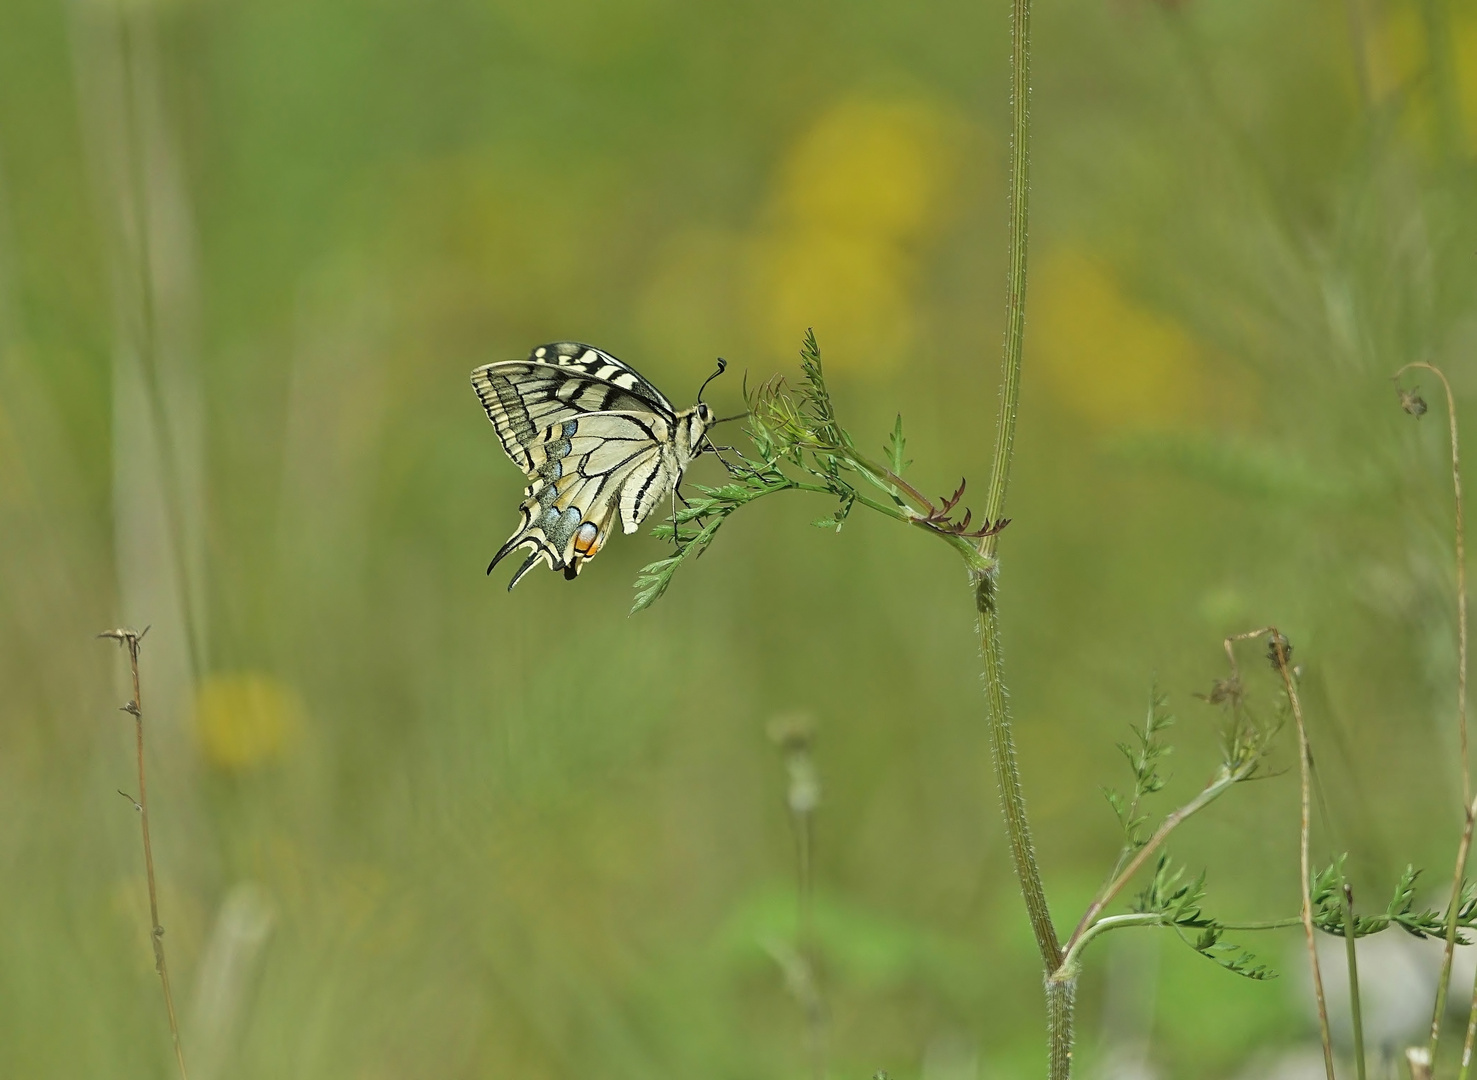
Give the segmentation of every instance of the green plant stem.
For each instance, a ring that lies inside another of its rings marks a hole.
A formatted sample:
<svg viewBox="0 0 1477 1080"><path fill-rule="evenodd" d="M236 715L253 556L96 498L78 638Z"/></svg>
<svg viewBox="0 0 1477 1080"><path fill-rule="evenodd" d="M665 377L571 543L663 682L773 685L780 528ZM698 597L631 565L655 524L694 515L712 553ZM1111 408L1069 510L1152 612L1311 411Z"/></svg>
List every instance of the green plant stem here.
<svg viewBox="0 0 1477 1080"><path fill-rule="evenodd" d="M985 520L996 521L1002 516L1012 460L1019 399L1025 324L1029 207L1030 0L1013 0L1011 29L1012 121L1010 146L1007 303L1000 400L995 449L984 512ZM997 538L993 536L982 538L979 548L981 555L992 557L997 547Z"/></svg>
<svg viewBox="0 0 1477 1080"><path fill-rule="evenodd" d="M895 520L918 527L932 535L937 536L956 550L970 567L977 570L982 569L982 560L978 551L968 539L929 527L923 519L906 508L872 499L857 492L854 496L856 502ZM790 483L790 489L831 495L835 493L825 486L795 481Z"/></svg>
<svg viewBox="0 0 1477 1080"><path fill-rule="evenodd" d="M1030 833L1006 700L998 602L997 536L982 537L977 552L988 564L971 573L978 616L992 759L1015 869L1047 979L1050 1080L1066 1080L1070 1075L1073 1006L1075 1002L1075 972L1060 973L1062 951L1050 915ZM1000 402L993 461L984 510L985 520L996 521L1002 516L1013 454L1024 338L1029 204L1030 0L1013 0L1011 16L1011 98L1012 118L1010 152L1007 299Z"/></svg>
<svg viewBox="0 0 1477 1080"><path fill-rule="evenodd" d="M1060 967L1062 952L1048 907L1031 837L1005 698L998 612L994 604L993 573L979 574L980 621L986 697L990 726L989 730L996 782L999 788L1012 858L1046 974L1050 976Z"/></svg>
<svg viewBox="0 0 1477 1080"><path fill-rule="evenodd" d="M1048 1017L1049 1051L1049 1077L1070 1077L1073 1039L1073 1025L1077 970L1064 967L1047 977L1045 985Z"/></svg>
<svg viewBox="0 0 1477 1080"><path fill-rule="evenodd" d="M1477 982L1474 982L1473 1003L1469 1013L1469 1020L1463 1047L1459 1075L1459 1080L1468 1080L1473 1056L1474 1040L1477 1040Z"/></svg>
<svg viewBox="0 0 1477 1080"><path fill-rule="evenodd" d="M1102 918L1093 923L1069 943L1062 965L1061 970L1080 969L1080 959L1088 943L1101 934L1111 930L1140 926L1158 926L1171 927L1175 925L1158 912L1132 912ZM1219 922L1221 929L1232 931L1262 931L1288 928L1301 925L1301 916L1291 916L1284 919L1242 922Z"/></svg>
<svg viewBox="0 0 1477 1080"><path fill-rule="evenodd" d="M1089 925L1068 941L1061 969L1074 969L1080 967L1080 957L1087 944L1100 934L1113 929L1135 926L1150 926L1164 924L1164 917L1158 912L1133 913L1104 917Z"/></svg>
<svg viewBox="0 0 1477 1080"><path fill-rule="evenodd" d="M1067 943L1066 952L1069 957L1079 948L1083 938L1096 932L1093 927L1107 921L1096 918L1142 867L1173 831L1188 818L1208 805L1235 784L1249 776L1258 762L1254 757L1234 769L1225 769L1194 798L1167 816L1156 831L1127 864L1102 890L1085 912Z"/></svg>
<svg viewBox="0 0 1477 1080"><path fill-rule="evenodd" d="M1352 904L1352 891L1345 881L1341 863L1338 863L1338 886L1343 910L1344 932L1356 1066L1357 1080L1366 1080L1366 1065L1358 971L1355 926Z"/></svg>

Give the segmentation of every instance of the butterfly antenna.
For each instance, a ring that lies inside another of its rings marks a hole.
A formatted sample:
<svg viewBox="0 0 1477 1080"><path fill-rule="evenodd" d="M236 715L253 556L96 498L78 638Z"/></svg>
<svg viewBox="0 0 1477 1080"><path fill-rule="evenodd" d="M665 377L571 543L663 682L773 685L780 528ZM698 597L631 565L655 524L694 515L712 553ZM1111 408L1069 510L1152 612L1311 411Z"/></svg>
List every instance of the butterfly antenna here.
<svg viewBox="0 0 1477 1080"><path fill-rule="evenodd" d="M717 361L716 371L706 379L700 388L697 395L697 401L701 403L703 393L707 386L711 382L725 371L727 366L725 358L719 357Z"/></svg>

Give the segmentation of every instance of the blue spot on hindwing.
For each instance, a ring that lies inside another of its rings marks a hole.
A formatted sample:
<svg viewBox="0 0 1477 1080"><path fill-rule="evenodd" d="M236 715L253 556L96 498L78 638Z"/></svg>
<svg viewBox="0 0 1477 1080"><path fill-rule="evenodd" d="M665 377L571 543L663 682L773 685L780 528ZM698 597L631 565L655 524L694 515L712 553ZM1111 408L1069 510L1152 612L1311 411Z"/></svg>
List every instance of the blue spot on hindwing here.
<svg viewBox="0 0 1477 1080"><path fill-rule="evenodd" d="M581 513L576 507L569 507L561 513L552 506L545 510L540 523L552 547L561 553L581 523Z"/></svg>

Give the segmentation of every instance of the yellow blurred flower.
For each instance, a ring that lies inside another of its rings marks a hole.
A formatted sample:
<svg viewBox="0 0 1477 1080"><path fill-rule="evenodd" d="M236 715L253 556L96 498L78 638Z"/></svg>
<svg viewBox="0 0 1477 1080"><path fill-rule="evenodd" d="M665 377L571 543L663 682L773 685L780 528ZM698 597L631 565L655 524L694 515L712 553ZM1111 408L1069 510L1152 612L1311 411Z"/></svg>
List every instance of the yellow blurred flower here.
<svg viewBox="0 0 1477 1080"><path fill-rule="evenodd" d="M195 726L202 752L211 764L225 771L240 771L280 759L295 741L303 728L305 709L299 695L288 685L266 674L254 672L213 674L206 677L197 691L195 703Z"/></svg>
<svg viewBox="0 0 1477 1080"><path fill-rule="evenodd" d="M1452 19L1453 49L1454 55L1453 59L1464 132L1468 148L1477 147L1477 14L1468 6L1462 15Z"/></svg>
<svg viewBox="0 0 1477 1080"><path fill-rule="evenodd" d="M814 326L829 363L864 369L896 365L914 341L918 248L948 217L948 192L957 164L958 125L938 108L920 102L896 103L851 99L834 106L802 135L778 170L768 229L755 242L752 253L759 321L769 345L791 352L807 326Z"/></svg>
<svg viewBox="0 0 1477 1080"><path fill-rule="evenodd" d="M1412 94L1408 111L1403 115L1405 129L1427 146L1437 146L1438 120L1426 69L1429 62L1429 52L1424 22L1416 5L1390 5L1386 18L1378 24L1370 40L1369 63L1374 94L1381 99L1402 91ZM1477 14L1467 5L1452 5L1448 17L1450 61L1453 71L1462 132L1466 147L1477 147Z"/></svg>
<svg viewBox="0 0 1477 1080"><path fill-rule="evenodd" d="M833 107L798 141L781 167L776 202L780 213L802 228L823 229L901 242L914 239L934 224L955 163L952 142L947 136L945 118L935 109L921 103L886 103L853 99Z"/></svg>
<svg viewBox="0 0 1477 1080"><path fill-rule="evenodd" d="M1151 427L1200 415L1209 391L1204 379L1204 363L1193 340L1172 319L1139 305L1126 295L1106 267L1079 251L1069 249L1045 255L1032 266L1027 334L1028 368L1042 370L1055 396L1078 416L1103 428Z"/></svg>
<svg viewBox="0 0 1477 1080"><path fill-rule="evenodd" d="M794 352L806 327L815 328L828 367L876 369L893 367L902 359L914 338L915 325L911 285L915 270L910 260L889 243L874 236L816 230L775 238L758 249L764 277L772 290L766 301L770 344L788 354Z"/></svg>

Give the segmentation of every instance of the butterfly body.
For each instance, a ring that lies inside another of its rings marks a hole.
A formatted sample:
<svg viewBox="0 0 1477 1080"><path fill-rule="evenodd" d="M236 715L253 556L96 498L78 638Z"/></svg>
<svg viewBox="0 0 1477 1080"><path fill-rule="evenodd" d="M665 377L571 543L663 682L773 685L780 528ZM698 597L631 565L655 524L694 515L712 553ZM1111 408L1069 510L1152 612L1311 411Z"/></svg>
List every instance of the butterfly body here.
<svg viewBox="0 0 1477 1080"><path fill-rule="evenodd" d="M633 533L651 512L674 492L688 464L701 453L714 413L702 402L680 412L647 380L608 353L580 343L565 342L536 347L527 360L489 364L473 371L471 380L509 457L530 479L520 508L521 524L494 557L488 571L514 550L531 549L509 584L510 591L540 560L572 580L609 539L618 518L623 532Z"/></svg>

